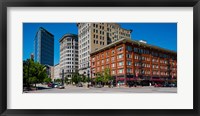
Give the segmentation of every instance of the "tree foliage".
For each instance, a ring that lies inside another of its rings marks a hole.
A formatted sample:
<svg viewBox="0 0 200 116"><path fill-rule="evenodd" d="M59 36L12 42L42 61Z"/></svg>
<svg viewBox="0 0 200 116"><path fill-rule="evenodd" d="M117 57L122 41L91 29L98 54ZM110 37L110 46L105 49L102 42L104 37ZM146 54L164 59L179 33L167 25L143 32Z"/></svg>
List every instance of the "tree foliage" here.
<svg viewBox="0 0 200 116"><path fill-rule="evenodd" d="M96 81L98 83L103 81L103 75L101 73L97 73L97 75L95 79L95 83Z"/></svg>
<svg viewBox="0 0 200 116"><path fill-rule="evenodd" d="M44 82L49 83L53 80L52 79L48 77L46 77L45 79L44 77Z"/></svg>
<svg viewBox="0 0 200 116"><path fill-rule="evenodd" d="M66 83L68 83L68 79L69 80L66 76L64 79L65 84Z"/></svg>
<svg viewBox="0 0 200 116"><path fill-rule="evenodd" d="M113 81L113 78L110 74L110 69L109 68L105 68L103 72L101 73L97 73L95 80L95 82L103 82L104 84L110 82L112 79Z"/></svg>
<svg viewBox="0 0 200 116"><path fill-rule="evenodd" d="M77 72L76 72L72 74L72 82L74 82L76 84L80 82L81 82L82 79L81 78L80 74Z"/></svg>
<svg viewBox="0 0 200 116"><path fill-rule="evenodd" d="M60 79L55 79L54 82L58 82L58 83L63 81Z"/></svg>
<svg viewBox="0 0 200 116"><path fill-rule="evenodd" d="M23 61L23 85L26 86L30 86L30 84L43 83L46 77L47 79L48 77L46 70L46 67L43 65L37 62L35 62L31 59L26 59L28 60Z"/></svg>

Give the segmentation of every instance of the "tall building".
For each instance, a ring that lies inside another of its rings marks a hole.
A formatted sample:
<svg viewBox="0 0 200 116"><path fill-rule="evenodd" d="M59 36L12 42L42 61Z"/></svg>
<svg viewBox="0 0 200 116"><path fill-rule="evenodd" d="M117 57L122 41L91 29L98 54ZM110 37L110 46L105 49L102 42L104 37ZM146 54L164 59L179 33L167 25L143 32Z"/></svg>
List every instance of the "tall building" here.
<svg viewBox="0 0 200 116"><path fill-rule="evenodd" d="M84 74L89 77L90 77L90 53L95 51L102 47L107 45L113 42L123 38L130 39L132 30L129 30L121 28L119 24L115 23L77 23L78 29L79 47L79 72L80 74Z"/></svg>
<svg viewBox="0 0 200 116"><path fill-rule="evenodd" d="M62 75L64 71L64 79L66 76L69 80L70 78L71 80L72 74L73 73L78 71L78 36L74 34L66 34L59 40L60 44L60 76L62 79Z"/></svg>
<svg viewBox="0 0 200 116"><path fill-rule="evenodd" d="M54 64L54 35L49 32L45 29L41 27L40 27L36 34L34 41L34 55L35 61L40 63L44 65L48 65L53 66Z"/></svg>
<svg viewBox="0 0 200 116"><path fill-rule="evenodd" d="M128 39L123 39L116 41L111 44L91 53L91 68L92 78L95 78L97 73L101 73L105 68L109 68L111 74L115 80L116 83L128 84L127 83L138 79L142 80L143 83L149 84L149 82L155 83L159 82L160 83L167 81L176 80L177 78L177 54L176 52L161 48L156 46L150 45L145 42L141 42Z"/></svg>

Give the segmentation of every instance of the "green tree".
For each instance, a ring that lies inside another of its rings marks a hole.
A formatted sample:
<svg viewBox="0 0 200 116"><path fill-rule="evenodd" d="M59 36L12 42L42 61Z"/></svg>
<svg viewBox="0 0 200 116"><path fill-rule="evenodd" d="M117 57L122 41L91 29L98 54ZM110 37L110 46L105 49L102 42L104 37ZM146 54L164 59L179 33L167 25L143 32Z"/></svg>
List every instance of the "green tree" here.
<svg viewBox="0 0 200 116"><path fill-rule="evenodd" d="M63 81L60 79L55 79L54 81L59 83Z"/></svg>
<svg viewBox="0 0 200 116"><path fill-rule="evenodd" d="M52 79L48 77L46 77L45 79L44 77L44 82L49 83L53 80Z"/></svg>
<svg viewBox="0 0 200 116"><path fill-rule="evenodd" d="M103 80L104 84L110 82L112 79L113 81L113 78L110 73L110 69L109 68L105 68L103 72Z"/></svg>
<svg viewBox="0 0 200 116"><path fill-rule="evenodd" d="M23 61L23 85L29 87L30 87L30 84L35 84L35 88L37 83L41 83L45 81L43 80L48 77L47 75L46 68L45 66L37 62L35 62L31 59L26 59L28 60Z"/></svg>
<svg viewBox="0 0 200 116"><path fill-rule="evenodd" d="M37 77L30 77L28 80L30 84L35 84L35 88L36 86L36 84L38 81Z"/></svg>
<svg viewBox="0 0 200 116"><path fill-rule="evenodd" d="M76 84L80 82L81 82L82 79L81 78L80 74L77 72L76 72L72 74L72 82L74 82Z"/></svg>
<svg viewBox="0 0 200 116"><path fill-rule="evenodd" d="M87 82L87 78L84 74L82 75L81 76L81 80L83 83Z"/></svg>
<svg viewBox="0 0 200 116"><path fill-rule="evenodd" d="M101 83L103 80L103 75L101 73L97 73L97 75L95 79L96 84L97 83Z"/></svg>
<svg viewBox="0 0 200 116"><path fill-rule="evenodd" d="M91 82L91 79L88 77L86 77L86 82Z"/></svg>

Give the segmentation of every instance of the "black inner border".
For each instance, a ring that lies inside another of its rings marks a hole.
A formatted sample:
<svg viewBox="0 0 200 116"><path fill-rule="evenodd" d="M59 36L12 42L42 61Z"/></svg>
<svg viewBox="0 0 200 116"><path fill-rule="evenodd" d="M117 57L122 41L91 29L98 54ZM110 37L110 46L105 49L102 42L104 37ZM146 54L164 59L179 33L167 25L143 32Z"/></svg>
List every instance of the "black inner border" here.
<svg viewBox="0 0 200 116"><path fill-rule="evenodd" d="M175 115L186 116L190 115L199 116L199 103L200 101L198 96L200 96L199 87L200 82L199 81L199 74L198 70L199 66L199 53L200 47L197 45L200 45L199 38L199 31L200 26L199 21L200 17L199 13L200 9L200 0L95 0L97 1L91 0L2 0L0 3L0 57L0 98L0 115L21 115L19 116L27 115L71 115L75 116L86 115L117 115L117 116L121 115L125 115L129 116L134 115L138 115L142 116L149 115L158 116L162 115L166 116L171 115ZM18 109L7 109L7 7L193 7L193 37L194 35L193 42L193 81L193 99L194 109L136 109L138 110L124 109L115 110L107 109L99 109L91 110L93 109L81 110L74 109L72 110L58 110L36 109L32 110Z"/></svg>

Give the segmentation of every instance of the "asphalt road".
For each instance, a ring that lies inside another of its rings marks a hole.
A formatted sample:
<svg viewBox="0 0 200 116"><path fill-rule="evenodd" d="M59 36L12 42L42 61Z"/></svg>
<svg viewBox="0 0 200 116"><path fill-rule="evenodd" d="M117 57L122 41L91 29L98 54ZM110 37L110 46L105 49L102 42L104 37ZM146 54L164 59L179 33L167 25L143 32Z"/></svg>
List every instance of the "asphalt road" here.
<svg viewBox="0 0 200 116"><path fill-rule="evenodd" d="M126 87L121 87L107 88L109 87L98 88L90 87L92 88L83 87L67 86L65 86L65 89L51 88L47 88L39 90L29 91L23 92L26 93L67 93L65 94L70 93L177 93L177 88L171 87L148 87L150 86L146 87L130 87L132 88Z"/></svg>

